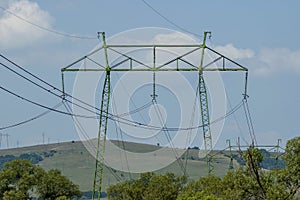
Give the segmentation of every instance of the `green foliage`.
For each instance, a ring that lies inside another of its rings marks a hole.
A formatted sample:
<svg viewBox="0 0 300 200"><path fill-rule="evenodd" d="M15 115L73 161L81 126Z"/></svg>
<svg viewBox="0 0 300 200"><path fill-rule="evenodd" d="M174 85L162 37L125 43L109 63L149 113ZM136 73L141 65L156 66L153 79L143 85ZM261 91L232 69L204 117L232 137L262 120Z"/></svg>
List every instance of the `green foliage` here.
<svg viewBox="0 0 300 200"><path fill-rule="evenodd" d="M222 190L221 178L214 176L206 176L208 177L203 177L201 178L197 181L191 181L184 189L182 193L178 196L177 200L222 200L216 196L220 196L220 193Z"/></svg>
<svg viewBox="0 0 300 200"><path fill-rule="evenodd" d="M65 196L61 196L59 197L58 197L54 200L65 200L69 199Z"/></svg>
<svg viewBox="0 0 300 200"><path fill-rule="evenodd" d="M51 150L48 152L43 152L43 156L46 157L50 157L54 156L55 152L56 153L58 152L55 150Z"/></svg>
<svg viewBox="0 0 300 200"><path fill-rule="evenodd" d="M24 153L26 154L22 154L19 156L10 155L0 156L0 169L2 169L2 167L3 167L5 163L15 160L20 159L26 159L30 161L30 162L34 164L37 164L44 159L40 155L36 153Z"/></svg>
<svg viewBox="0 0 300 200"><path fill-rule="evenodd" d="M300 173L300 167L299 169L300 163L300 137L297 137L293 139L288 141L287 144L286 149L286 153L284 158L286 162L287 168L290 172L294 174L296 178L298 178L299 181Z"/></svg>
<svg viewBox="0 0 300 200"><path fill-rule="evenodd" d="M286 163L286 168L280 171L279 181L283 182L286 186L290 195L290 196L294 196L296 193L300 191L300 137L297 137L293 139L288 141L286 146L286 150L285 154L284 159Z"/></svg>
<svg viewBox="0 0 300 200"><path fill-rule="evenodd" d="M37 184L37 192L41 198L45 199L54 200L58 198L59 197L63 197L64 196L68 198L70 198L74 196L81 196L81 193L79 189L78 185L73 184L70 180L63 176L59 170L55 169L52 169L47 172L41 177L41 184Z"/></svg>
<svg viewBox="0 0 300 200"><path fill-rule="evenodd" d="M22 195L27 198L29 197L29 192L33 190L34 188L35 183L40 174L38 169L37 171L37 167L27 160L13 160L13 161L6 163L0 173L1 184L0 185L0 198L4 198L5 196L8 200L13 194L14 193L18 193L19 196L22 192Z"/></svg>
<svg viewBox="0 0 300 200"><path fill-rule="evenodd" d="M151 178L146 189L144 193L144 199L147 200L172 200L177 198L179 191L180 193L186 181L186 177L177 177L173 174L172 173L168 173L165 175L156 175Z"/></svg>
<svg viewBox="0 0 300 200"><path fill-rule="evenodd" d="M15 191L11 190L10 191L6 191L3 196L3 200L14 200L21 199L19 200L23 199L26 199L26 197L23 192L19 191Z"/></svg>
<svg viewBox="0 0 300 200"><path fill-rule="evenodd" d="M184 193L178 196L177 200L222 200L222 199L217 197L213 195L205 195L205 192L201 191L202 192L197 191L199 192L195 192L193 195L187 194L189 193Z"/></svg>
<svg viewBox="0 0 300 200"><path fill-rule="evenodd" d="M174 174L170 173L163 175L155 175L152 173L142 173L139 179L127 182L123 182L110 186L107 191L109 199L114 200L125 200L123 199L130 200L175 200L186 182L186 178L184 176L180 177L176 177Z"/></svg>
<svg viewBox="0 0 300 200"><path fill-rule="evenodd" d="M73 184L70 180L63 176L61 174L59 170L50 170L48 173L41 168L33 164L28 160L13 160L13 161L6 163L0 172L0 200L15 200L30 199L35 192L40 198L45 199L54 200L59 197L65 197L69 199L74 196L81 196L81 192L79 191L78 186ZM45 193L45 188L47 188L47 192Z"/></svg>
<svg viewBox="0 0 300 200"><path fill-rule="evenodd" d="M30 162L34 164L38 164L39 162L43 160L42 156L38 155L40 154L32 153L25 153L27 154L22 154L16 159L26 159L30 161Z"/></svg>
<svg viewBox="0 0 300 200"><path fill-rule="evenodd" d="M16 157L12 155L7 155L3 156L0 156L0 170L4 165L5 163L16 159Z"/></svg>

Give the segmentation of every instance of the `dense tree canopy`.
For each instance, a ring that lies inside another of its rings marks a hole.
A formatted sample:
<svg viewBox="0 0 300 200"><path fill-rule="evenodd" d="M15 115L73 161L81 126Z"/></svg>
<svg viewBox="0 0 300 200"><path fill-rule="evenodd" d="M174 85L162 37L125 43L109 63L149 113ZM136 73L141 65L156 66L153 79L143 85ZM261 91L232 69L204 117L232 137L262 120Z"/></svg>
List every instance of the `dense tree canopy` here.
<svg viewBox="0 0 300 200"><path fill-rule="evenodd" d="M127 182L123 182L110 186L108 190L108 197L112 200L122 200L120 199L135 200L162 199L193 200L251 200L255 199L260 200L272 200L276 199L289 200L293 200L300 199L300 137L297 137L287 142L286 151L284 158L286 163L286 167L282 169L267 170L261 169L260 164L263 158L262 154L258 149L251 147L243 154L243 158L246 165L236 170L231 170L222 178L214 176L203 177L196 181L190 181L187 183L184 177L176 177L172 174L160 175L155 175L151 173L142 174L140 179Z"/></svg>
<svg viewBox="0 0 300 200"><path fill-rule="evenodd" d="M68 179L61 174L59 170L51 170L47 172L40 167L33 164L27 160L13 160L13 161L6 163L0 172L0 200L16 200L29 199L34 196L40 199L54 200L60 198L70 199L76 196L82 196L78 186L74 184Z"/></svg>
<svg viewBox="0 0 300 200"><path fill-rule="evenodd" d="M110 186L108 190L108 195L109 199L114 200L134 199L145 200L175 200L186 182L186 178L184 176L180 177L176 177L173 173L168 173L165 175L155 175L152 173L143 173L138 180L132 180L128 182L122 182L115 185Z"/></svg>
<svg viewBox="0 0 300 200"><path fill-rule="evenodd" d="M41 184L37 185L37 191L40 197L44 198L45 199L54 200L60 197L65 197L63 196L70 198L74 196L81 196L81 192L79 191L79 187L71 182L70 180L63 176L59 170L55 169L51 169L46 173L42 177L40 181Z"/></svg>

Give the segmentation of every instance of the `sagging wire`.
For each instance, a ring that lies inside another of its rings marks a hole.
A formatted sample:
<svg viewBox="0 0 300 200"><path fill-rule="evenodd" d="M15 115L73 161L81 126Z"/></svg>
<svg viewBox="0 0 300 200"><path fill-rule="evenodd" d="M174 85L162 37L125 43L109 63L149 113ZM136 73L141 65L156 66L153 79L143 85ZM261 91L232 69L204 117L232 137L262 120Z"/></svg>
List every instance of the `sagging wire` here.
<svg viewBox="0 0 300 200"><path fill-rule="evenodd" d="M24 18L16 14L1 6L0 5L0 9L1 9L5 12L23 21L44 31L45 31L58 35L66 37L78 39L93 40L98 39L95 37L85 36L81 36L67 33L51 29L32 22L27 19Z"/></svg>
<svg viewBox="0 0 300 200"><path fill-rule="evenodd" d="M114 120L116 132L118 140L118 142L120 141L118 137L119 133L121 138L122 147L124 154L127 170L128 171L130 180L132 180L132 176L130 170L127 154L127 149L126 151L123 135L123 133L121 129L119 124L115 121ZM117 111L116 103L115 102L113 97L112 99L112 103L113 109ZM120 148L120 157L122 157L122 151ZM122 159L121 160L122 162Z"/></svg>
<svg viewBox="0 0 300 200"><path fill-rule="evenodd" d="M75 125L81 133L85 139L84 143L85 142L88 142L89 145L95 149L96 149L96 147L82 125L81 124L76 117L72 116L71 116ZM117 181L121 181L123 179L115 173L115 170L110 167L107 166L109 166L107 162L105 161L105 165L104 165L108 170L116 179ZM65 107L68 112L72 112L72 110L69 104L65 101L63 101L63 103ZM104 155L100 155L101 157ZM96 159L98 159L97 157Z"/></svg>
<svg viewBox="0 0 300 200"><path fill-rule="evenodd" d="M169 132L166 126L163 121L163 117L161 112L159 108L157 106L157 102L155 98L153 102L154 108L161 124L161 126L165 128L165 129L162 131L166 133L165 135L167 139L169 144L170 144L172 152L174 153L176 160L176 161L181 169L184 174L185 172L185 170L184 165L178 153L175 148L174 144L173 143L172 137L171 137Z"/></svg>
<svg viewBox="0 0 300 200"><path fill-rule="evenodd" d="M59 108L62 104L60 101L59 103L52 107L51 107L52 109L51 110L47 110L33 117L16 123L8 125L1 127L0 126L0 130L3 130L12 128L20 126L33 121L38 119L48 114L54 110L55 109Z"/></svg>
<svg viewBox="0 0 300 200"><path fill-rule="evenodd" d="M202 35L197 34L190 31L180 26L169 19L162 14L156 9L147 2L144 0L142 0L143 3L153 11L166 21L182 31L198 37L198 38L202 38Z"/></svg>
<svg viewBox="0 0 300 200"><path fill-rule="evenodd" d="M108 113L108 119L113 120L130 126L137 127L150 130L172 131L180 131L195 129L201 128L204 125L201 125L193 127L164 127L166 126L160 127L147 124L118 117ZM99 119L99 113L95 113L96 115L97 116L77 115L79 114L70 113L55 109L37 102L31 100L20 95L5 88L0 85L0 89L22 100L35 105L42 108L56 112L62 114L81 118L92 119ZM211 124L217 123L218 122L224 119L235 112L235 111L239 109L243 104L238 104L237 106L233 108L230 112L227 113L223 116L211 122ZM70 103L70 102L71 101L67 100L66 101Z"/></svg>
<svg viewBox="0 0 300 200"><path fill-rule="evenodd" d="M191 136L192 130L189 130L188 133L187 142L186 140L186 145L185 145L187 148L185 155L185 162L184 169L185 173L184 175L188 176L187 171L187 162L189 154L190 147L188 145L190 144L191 140ZM190 121L190 125L189 125L190 127L194 126L194 121L196 108L198 96L198 91L199 85L198 83L195 93L195 98L192 111L192 115Z"/></svg>
<svg viewBox="0 0 300 200"><path fill-rule="evenodd" d="M247 96L245 96L243 100L243 107L245 115L248 128L249 133L252 141L252 146L257 145L257 142L254 130L252 119L250 113L249 107L248 105Z"/></svg>
<svg viewBox="0 0 300 200"><path fill-rule="evenodd" d="M98 111L100 111L100 109L72 96L72 95L68 94L42 79L33 74L19 65L18 65L4 56L0 54L0 56L23 71L36 79L52 88L51 90L50 90L23 76L20 76L35 85L61 99L64 97L69 97L85 105ZM205 125L201 125L193 127L172 127L174 128L166 127L159 127L131 120L126 119L119 116L104 112L106 114L107 114L109 119L118 121L118 122L126 124L135 127L139 127L144 129L155 130L163 130L174 131L185 130L196 129L200 128ZM85 118L95 119L99 118L99 113L92 110L88 109L87 108L67 99L65 100L72 104L81 108L94 114L96 114L96 116L77 115L72 113L66 113L43 105L36 102L31 101L15 93L11 92L6 89L2 87L1 89L11 94L36 105L62 114L71 115L78 117ZM217 119L211 122L212 125L212 123L216 123L221 120L232 114L232 112L229 112L224 116ZM63 94L59 95L54 93L53 90L61 92ZM233 111L235 111L235 108L233 108Z"/></svg>

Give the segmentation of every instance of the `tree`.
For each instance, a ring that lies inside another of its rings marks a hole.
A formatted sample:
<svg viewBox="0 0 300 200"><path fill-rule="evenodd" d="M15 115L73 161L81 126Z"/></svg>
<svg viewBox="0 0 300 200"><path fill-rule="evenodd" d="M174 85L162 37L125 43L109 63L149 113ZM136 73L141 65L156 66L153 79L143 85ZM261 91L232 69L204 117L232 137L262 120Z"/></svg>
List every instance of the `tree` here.
<svg viewBox="0 0 300 200"><path fill-rule="evenodd" d="M284 159L286 163L286 168L279 170L278 174L278 182L285 185L285 190L286 188L287 194L286 199L291 199L299 192L300 188L300 137L296 137L288 141L286 145L286 150L285 154Z"/></svg>
<svg viewBox="0 0 300 200"><path fill-rule="evenodd" d="M74 184L68 179L64 176L63 176L59 170L55 169L51 169L42 176L40 184L37 185L37 192L41 198L45 199L46 200L54 200L60 197L66 197L69 199L75 196L81 196L81 193L79 189L79 186Z"/></svg>
<svg viewBox="0 0 300 200"><path fill-rule="evenodd" d="M108 191L107 189L108 197L109 199L114 200L120 200L127 199L129 200L142 199L145 191L151 179L154 175L154 173L148 172L147 173L143 173L141 174L139 179L135 180L131 180L126 182L122 182L109 186Z"/></svg>
<svg viewBox="0 0 300 200"><path fill-rule="evenodd" d="M213 195L205 195L205 193L203 191L199 192L200 191L196 192L192 195L185 193L182 194L178 196L177 200L222 200L222 199L217 197Z"/></svg>
<svg viewBox="0 0 300 200"><path fill-rule="evenodd" d="M27 198L24 194L24 193L20 191L16 191L11 190L7 191L6 191L3 196L3 200L10 200L23 199L27 199Z"/></svg>
<svg viewBox="0 0 300 200"><path fill-rule="evenodd" d="M148 184L148 186L144 192L144 200L175 200L180 192L181 192L186 181L186 179L183 175L183 177L177 177L172 173L168 173L164 175L156 175L151 178Z"/></svg>
<svg viewBox="0 0 300 200"><path fill-rule="evenodd" d="M182 176L177 178L173 173L168 173L164 175L160 175L148 172L149 173L142 173L139 179L126 182L123 182L110 186L107 191L109 200L121 200L125 199L130 200L175 200L183 188L186 182L186 177Z"/></svg>
<svg viewBox="0 0 300 200"><path fill-rule="evenodd" d="M59 170L51 170L48 172L26 160L13 160L13 161L6 163L0 172L0 200L11 200L16 199L20 200L25 199L30 199L35 192L40 198L44 199L55 200L56 198L65 196L68 200L69 199L74 196L81 196L81 192L79 191L78 186L74 184L68 179L61 174ZM44 191L45 187L50 190L46 193ZM51 190L48 188L51 187ZM47 194L46 197L44 194Z"/></svg>
<svg viewBox="0 0 300 200"><path fill-rule="evenodd" d="M261 173L261 169L260 164L263 160L263 156L259 149L255 148L251 146L246 150L248 151L244 152L243 157L246 162L246 166L244 174L250 178L247 182L252 183L250 188L252 191L252 195L256 196L259 199L266 199L266 190L262 179L263 173Z"/></svg>
<svg viewBox="0 0 300 200"><path fill-rule="evenodd" d="M6 163L0 173L0 181L1 179L0 188L0 199L4 198L4 197L9 200L13 193L17 195L24 197L24 199L29 198L29 192L34 190L34 186L35 186L38 180L38 177L40 177L42 171L36 166L27 160L13 160L13 161Z"/></svg>
<svg viewBox="0 0 300 200"><path fill-rule="evenodd" d="M220 196L220 192L222 192L222 185L221 183L222 179L218 177L214 176L206 176L208 177L203 177L201 178L197 181L192 180L183 190L183 192L178 196L177 200L221 200Z"/></svg>
<svg viewBox="0 0 300 200"><path fill-rule="evenodd" d="M107 189L108 197L109 199L114 200L120 200L127 199L125 200L143 199L143 196L144 192L148 186L150 180L154 175L154 173L148 172L147 173L143 173L141 174L139 179L135 180L131 180L126 182L122 182L109 186L108 191Z"/></svg>

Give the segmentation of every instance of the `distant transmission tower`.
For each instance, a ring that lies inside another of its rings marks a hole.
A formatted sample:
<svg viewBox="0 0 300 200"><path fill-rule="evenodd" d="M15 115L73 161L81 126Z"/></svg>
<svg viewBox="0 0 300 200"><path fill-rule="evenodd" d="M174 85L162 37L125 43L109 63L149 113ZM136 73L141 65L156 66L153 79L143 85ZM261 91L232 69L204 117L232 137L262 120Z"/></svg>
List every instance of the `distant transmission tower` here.
<svg viewBox="0 0 300 200"><path fill-rule="evenodd" d="M11 135L7 134L0 133L0 147L1 149L2 142L2 138L5 137L6 137L6 147L9 148L9 136Z"/></svg>
<svg viewBox="0 0 300 200"><path fill-rule="evenodd" d="M228 144L228 146L230 154L230 159L229 168L227 169L231 170L234 169L233 162L233 156L231 143L230 139L227 139L226 141Z"/></svg>

